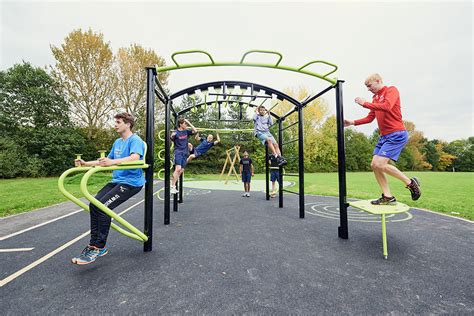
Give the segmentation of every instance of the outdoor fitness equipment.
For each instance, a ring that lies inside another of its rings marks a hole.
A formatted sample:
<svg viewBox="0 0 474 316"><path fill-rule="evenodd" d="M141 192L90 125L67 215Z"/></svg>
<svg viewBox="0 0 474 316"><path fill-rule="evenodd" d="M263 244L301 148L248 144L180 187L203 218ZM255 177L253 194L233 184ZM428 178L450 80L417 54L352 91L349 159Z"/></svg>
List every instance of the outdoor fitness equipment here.
<svg viewBox="0 0 474 316"><path fill-rule="evenodd" d="M298 176L299 192L293 192L279 187L279 207L283 207L283 191L299 195L299 217L304 219L304 201L303 118L303 109L311 102L332 89L336 90L336 110L338 153L339 192L340 224L338 230L338 237L348 239L348 228L346 190L345 160L343 112L342 85L344 81L328 77L339 68L331 63L320 60L311 61L299 67L281 66L282 54L273 51L259 50L252 50L244 53L239 62L218 62L207 52L200 50L190 50L173 53L171 58L175 65L160 67L147 67L147 113L153 113L154 108L155 96L165 105L165 130L164 135L168 135L172 127L170 123L173 116L175 123L178 117L199 106L195 103L179 112L173 106L173 100L184 95L192 96L198 91L202 92L217 88L219 92L205 94L201 108L205 108L212 103L218 110L219 115L218 120L223 121L221 117L221 109L230 102L234 102L234 108L238 108L240 112L239 119L243 119L242 110L245 105L253 107L258 106L254 103L257 98L269 99L275 96L279 100L286 100L295 106L287 113L280 116L270 110L269 115L276 119L275 125L278 129L278 141L280 149L283 153L284 145L294 142L298 142L298 154L296 158L298 162ZM268 68L295 72L311 76L329 82L330 86L315 95L300 101L280 91L259 84L237 81L223 81L211 82L194 86L169 95L156 78L159 73L191 68L208 67L218 67L220 66L236 66ZM167 226L170 222L170 178L171 174L170 153L170 138L165 136L164 179L164 222ZM175 57L187 54L202 54L208 58L208 62L184 64L179 64ZM249 62L247 56L258 53L276 57L276 61L272 63L257 63ZM283 131L293 126L298 126L298 138L287 141L283 141ZM308 70L309 65L321 64L332 69L322 74ZM174 196L174 211L178 211L178 203L182 202L182 176L178 184L179 196ZM283 123L288 116L296 113L299 117L295 123L284 126ZM268 178L269 165L265 158L267 174L267 199L269 199ZM153 126L150 124L150 138L147 138L147 144L153 137ZM207 96L217 96L213 103ZM250 98L246 103L241 101L245 98ZM237 87L241 90L239 94L235 91ZM264 95L259 95L255 92L263 92ZM243 93L249 89L251 94ZM233 96L238 100L229 100ZM280 176L283 177L283 173L280 169ZM147 198L152 199L151 193ZM218 100L219 96L225 100Z"/></svg>
<svg viewBox="0 0 474 316"><path fill-rule="evenodd" d="M236 177L237 181L239 180L239 177L236 171L235 166L236 161L240 161L240 157L239 153L240 149L240 146L236 145L235 146L227 150L226 151L226 159L219 178L220 181L226 169L227 163L229 163L229 171L225 179L225 184L227 184L230 176L232 172L233 171ZM234 155L232 159L231 157L232 152Z"/></svg>
<svg viewBox="0 0 474 316"><path fill-rule="evenodd" d="M146 169L150 166L143 160L125 162L115 166L103 167L99 166L83 167L76 167L66 170L60 177L58 181L58 187L61 193L67 198L85 210L90 211L88 205L84 203L65 189L64 182L67 176L74 173L85 172L85 173L81 181L80 188L86 199L124 227L127 229L125 229L111 222L111 227L122 234L133 239L146 243L151 236L151 227L148 231L145 224L145 233L142 232L134 226L92 196L88 190L87 185L88 180L94 173L115 170L140 169ZM100 151L101 158L105 158L105 150ZM147 150L147 146L145 142L145 152L144 157L146 157ZM81 154L77 154L76 159L81 159Z"/></svg>

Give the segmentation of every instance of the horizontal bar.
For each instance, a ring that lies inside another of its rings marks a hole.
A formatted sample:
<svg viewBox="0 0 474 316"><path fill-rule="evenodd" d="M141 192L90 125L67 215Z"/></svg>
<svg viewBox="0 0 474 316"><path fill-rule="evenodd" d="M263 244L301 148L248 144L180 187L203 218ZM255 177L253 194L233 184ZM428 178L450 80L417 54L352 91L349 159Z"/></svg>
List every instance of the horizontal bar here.
<svg viewBox="0 0 474 316"><path fill-rule="evenodd" d="M284 189L281 190L288 193L296 194L294 195L299 195L299 193Z"/></svg>
<svg viewBox="0 0 474 316"><path fill-rule="evenodd" d="M245 122L249 123L253 121L247 120L236 120L220 119L209 119L206 121L215 121L220 122L218 121L225 122Z"/></svg>
<svg viewBox="0 0 474 316"><path fill-rule="evenodd" d="M296 121L295 122L283 128L282 127L282 131L283 131L299 123L300 122Z"/></svg>
<svg viewBox="0 0 474 316"><path fill-rule="evenodd" d="M291 140L287 142L283 142L282 145L284 145L298 141L300 139L295 139Z"/></svg>
<svg viewBox="0 0 474 316"><path fill-rule="evenodd" d="M257 95L247 95L233 94L215 93L210 93L207 95L214 96L222 96L226 97L230 96L237 97L243 97L260 98L270 99L273 97L265 95L261 96Z"/></svg>
<svg viewBox="0 0 474 316"><path fill-rule="evenodd" d="M290 173L286 174L283 174L283 176L300 177L299 176L301 175L297 174Z"/></svg>
<svg viewBox="0 0 474 316"><path fill-rule="evenodd" d="M296 112L297 110L296 105L294 108L282 116L280 116L284 119L290 115Z"/></svg>
<svg viewBox="0 0 474 316"><path fill-rule="evenodd" d="M308 99L301 103L303 107L314 100L327 92L335 87L336 86L330 86L328 87L314 96Z"/></svg>

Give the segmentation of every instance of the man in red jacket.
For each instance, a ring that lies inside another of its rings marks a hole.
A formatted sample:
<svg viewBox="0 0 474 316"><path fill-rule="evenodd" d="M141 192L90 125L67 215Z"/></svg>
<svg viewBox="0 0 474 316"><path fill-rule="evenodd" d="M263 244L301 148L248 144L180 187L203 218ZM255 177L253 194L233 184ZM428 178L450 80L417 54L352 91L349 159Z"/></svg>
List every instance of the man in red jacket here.
<svg viewBox="0 0 474 316"><path fill-rule="evenodd" d="M393 165L389 164L390 160L397 161L402 150L408 141L408 134L403 123L401 111L400 98L399 93L397 88L392 86L388 87L383 85L382 77L378 74L372 74L366 79L365 84L370 92L374 94L372 102L368 102L364 99L359 97L355 99L356 103L370 110L368 115L364 118L357 120L344 120L345 127L370 123L376 118L380 132L380 138L374 150L371 165L378 183L382 191L382 197L370 203L377 205L385 205L396 204L396 199L391 193L385 174L388 174L402 181L410 191L413 200L418 200L421 195L420 184L419 180L414 176L411 180Z"/></svg>

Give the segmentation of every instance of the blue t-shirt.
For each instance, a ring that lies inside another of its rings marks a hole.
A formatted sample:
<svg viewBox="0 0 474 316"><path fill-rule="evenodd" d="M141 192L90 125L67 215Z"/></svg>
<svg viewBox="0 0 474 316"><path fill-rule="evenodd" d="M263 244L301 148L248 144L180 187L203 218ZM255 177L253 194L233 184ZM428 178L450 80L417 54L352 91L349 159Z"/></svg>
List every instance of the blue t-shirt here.
<svg viewBox="0 0 474 316"><path fill-rule="evenodd" d="M269 131L269 126L273 124L271 115L266 115L262 116L256 113L255 113L253 117L254 125L254 134L261 133L268 133Z"/></svg>
<svg viewBox="0 0 474 316"><path fill-rule="evenodd" d="M201 139L201 143L195 148L196 153L197 152L201 155L205 153L213 146L214 146L214 142L208 142L206 138L202 137Z"/></svg>
<svg viewBox="0 0 474 316"><path fill-rule="evenodd" d="M189 154L188 141L188 137L194 133L190 130L174 130L175 133L173 141L175 146L174 151L175 153L179 152L181 153L185 153Z"/></svg>
<svg viewBox="0 0 474 316"><path fill-rule="evenodd" d="M112 159L116 159L128 157L133 153L140 155L140 160L144 160L144 143L138 135L134 134L125 140L120 138L115 141L109 154L108 158ZM143 186L145 184L145 180L142 169L131 169L127 170L113 170L112 183L121 183L126 184L137 187Z"/></svg>

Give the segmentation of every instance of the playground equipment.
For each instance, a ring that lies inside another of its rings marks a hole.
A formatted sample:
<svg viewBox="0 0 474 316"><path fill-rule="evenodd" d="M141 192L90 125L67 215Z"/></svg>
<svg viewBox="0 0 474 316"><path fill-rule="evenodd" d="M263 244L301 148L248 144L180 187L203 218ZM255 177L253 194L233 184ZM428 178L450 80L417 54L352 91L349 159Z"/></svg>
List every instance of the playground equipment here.
<svg viewBox="0 0 474 316"><path fill-rule="evenodd" d="M332 89L336 90L336 110L338 154L340 224L338 231L339 238L347 239L348 235L345 165L342 85L344 81L328 77L339 68L331 63L320 60L311 61L299 67L281 66L282 54L273 51L253 50L246 52L238 62L218 62L207 52L201 50L179 51L171 55L174 65L162 67L147 67L147 113L153 113L154 109L155 95L165 106L165 135L169 135L172 124L176 124L178 116L199 109L206 109L210 106L217 108L219 121L227 121L221 117L222 109L232 104L233 109L239 111L239 122L244 120L243 112L246 108L258 106L255 100L268 99L286 100L295 107L287 113L280 116L273 112L271 108L268 112L277 121L273 124L278 128L278 144L283 154L285 144L298 143L298 154L296 158L298 165L298 193L279 187L279 207L283 207L283 192L297 194L299 198L299 217L304 219L305 209L304 201L303 118L303 110L311 102ZM221 66L258 67L290 71L314 77L327 82L331 85L315 95L299 101L284 93L269 87L254 83L238 81L221 81L205 83L187 88L175 93L169 94L161 85L157 78L158 73L167 72L191 68L208 67L219 67ZM171 174L170 153L170 140L165 136L164 179L164 222L167 226L170 222L170 178ZM200 103L194 102L186 108L177 111L172 103L177 97L198 95L200 93L205 101ZM175 57L187 54L203 54L210 60L206 62L183 64L178 63ZM257 63L249 62L247 57L252 54L265 54L277 59L275 63ZM283 131L294 126L298 126L298 136L295 140L283 140ZM183 178L181 176L178 182L179 197L174 197L173 211L178 211L178 204L183 202L182 191ZM331 68L328 72L322 74L308 70L308 66L318 64ZM298 117L297 121L284 127L284 122L287 117L296 113ZM267 199L269 199L268 179L267 175ZM267 159L265 159L267 173L269 169ZM282 178L283 172L279 171Z"/></svg>
<svg viewBox="0 0 474 316"><path fill-rule="evenodd" d="M404 213L409 211L410 207L405 204L397 202L397 205L374 205L370 203L370 200L361 200L359 201L349 202L350 206L357 208L368 213L381 216L382 229L382 233L383 255L386 260L388 257L387 243L386 230L386 215Z"/></svg>
<svg viewBox="0 0 474 316"><path fill-rule="evenodd" d="M144 251L151 251L152 223L145 218L145 232L142 232L134 226L92 196L88 190L87 183L90 178L94 173L117 170L138 169L149 169L149 165L143 160L139 160L137 161L133 161L125 162L115 166L104 167L100 166L84 167L77 167L71 168L62 173L58 181L58 187L61 193L70 200L85 210L90 211L88 205L84 203L65 189L64 182L67 176L74 173L85 172L85 173L81 181L80 188L86 199L118 223L124 227L123 228L111 222L111 227L120 233L128 237L139 241L144 242ZM105 150L100 150L100 157L105 158ZM145 150L144 157L146 157L147 150L147 146L145 142ZM81 154L77 154L76 159L81 159Z"/></svg>
<svg viewBox="0 0 474 316"><path fill-rule="evenodd" d="M219 178L220 181L226 169L227 164L229 163L229 172L228 172L224 183L227 184L230 176L232 172L232 170L236 177L237 182L239 180L239 176L237 172L236 173L235 165L236 161L240 161L240 156L239 154L240 150L240 146L236 145L235 146L227 150L226 151L226 159ZM233 153L233 157L231 159L231 157L232 152Z"/></svg>

